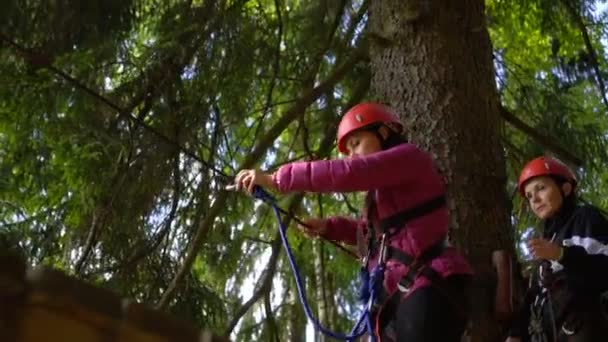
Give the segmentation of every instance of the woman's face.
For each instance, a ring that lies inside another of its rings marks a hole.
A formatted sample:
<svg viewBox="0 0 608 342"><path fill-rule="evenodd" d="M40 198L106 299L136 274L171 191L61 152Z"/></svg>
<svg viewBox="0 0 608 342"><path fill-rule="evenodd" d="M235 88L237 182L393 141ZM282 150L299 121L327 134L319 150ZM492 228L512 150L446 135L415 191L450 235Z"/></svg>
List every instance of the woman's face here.
<svg viewBox="0 0 608 342"><path fill-rule="evenodd" d="M382 149L381 142L377 134L371 131L365 130L360 130L354 132L347 137L346 142L346 147L348 151L348 156L352 158L352 157L363 156L383 150Z"/></svg>
<svg viewBox="0 0 608 342"><path fill-rule="evenodd" d="M563 203L563 197L562 192L554 179L548 176L541 176L530 179L524 186L526 199L528 200L530 207L536 216L541 219L544 220L551 218L559 211ZM569 195L572 189L570 183L564 183L561 190L563 190L564 195Z"/></svg>

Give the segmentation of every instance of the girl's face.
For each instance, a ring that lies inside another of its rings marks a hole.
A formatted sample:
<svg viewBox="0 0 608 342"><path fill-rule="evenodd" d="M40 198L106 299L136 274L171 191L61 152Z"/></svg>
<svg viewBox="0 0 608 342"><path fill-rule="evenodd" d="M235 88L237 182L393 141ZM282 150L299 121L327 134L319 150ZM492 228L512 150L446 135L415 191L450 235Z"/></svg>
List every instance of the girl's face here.
<svg viewBox="0 0 608 342"><path fill-rule="evenodd" d="M526 197L532 210L537 217L543 220L553 217L560 209L563 203L563 196L559 186L556 183L554 179L548 176L540 176L532 179L527 182L524 188ZM562 188L564 195L569 195L572 189L571 185L565 182Z"/></svg>
<svg viewBox="0 0 608 342"><path fill-rule="evenodd" d="M382 150L381 142L377 134L371 131L365 130L360 130L354 132L347 137L346 142L346 147L348 151L348 156L352 158L352 157L363 156L371 154Z"/></svg>

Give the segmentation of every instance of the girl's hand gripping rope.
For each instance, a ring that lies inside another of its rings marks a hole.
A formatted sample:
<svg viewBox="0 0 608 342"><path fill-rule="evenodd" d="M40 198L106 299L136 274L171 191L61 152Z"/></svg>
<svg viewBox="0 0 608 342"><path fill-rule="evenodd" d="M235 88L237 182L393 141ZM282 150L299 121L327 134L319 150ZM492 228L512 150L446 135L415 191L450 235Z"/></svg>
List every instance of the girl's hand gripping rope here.
<svg viewBox="0 0 608 342"><path fill-rule="evenodd" d="M234 190L238 191L242 190L248 192L249 194L253 194L254 188L257 185L265 189L272 190L276 190L276 186L272 178L272 175L267 173L262 172L256 169L243 169L237 174L235 178L234 185L227 188L229 190Z"/></svg>

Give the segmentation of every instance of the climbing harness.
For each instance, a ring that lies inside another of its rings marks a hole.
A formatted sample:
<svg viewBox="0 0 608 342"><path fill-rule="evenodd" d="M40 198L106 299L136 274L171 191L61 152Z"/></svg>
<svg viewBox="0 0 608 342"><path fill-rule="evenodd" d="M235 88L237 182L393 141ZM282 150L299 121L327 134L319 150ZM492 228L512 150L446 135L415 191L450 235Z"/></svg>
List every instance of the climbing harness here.
<svg viewBox="0 0 608 342"><path fill-rule="evenodd" d="M419 256L415 257L405 253L399 249L391 246L381 247L393 236L406 226L406 223L411 220L428 214L437 209L445 205L445 196L442 194L412 208L407 209L390 216L379 221L377 225L380 232L380 249L379 254L382 261L394 260L408 267L408 271L400 280L398 286L399 291L405 293L409 292L415 281L419 276L424 276L439 288L442 289L443 277L428 265L431 261L442 254L446 246L446 237L441 239L423 251ZM377 230L370 217L368 219L368 228L370 232L368 243L369 255L377 248L377 242L374 237Z"/></svg>
<svg viewBox="0 0 608 342"><path fill-rule="evenodd" d="M395 301L395 297L402 298L401 294L409 294L416 280L420 277L428 279L435 289L445 296L459 315L466 318L468 315L462 304L454 296L442 275L430 266L431 261L443 254L448 245L446 236L442 237L423 251L417 256L410 255L397 248L390 246L387 242L390 238L406 227L407 223L413 219L424 216L446 205L445 195L441 194L411 208L406 209L383 219L379 220L375 226L368 214L368 228L370 233L368 237L369 255L377 249L378 242L373 238L376 230L380 230L380 245L386 244L384 248L380 247L379 253L381 262L392 260L400 263L408 268L407 273L402 276L397 285L398 291L389 296L382 288L379 295L382 300L377 301L385 303Z"/></svg>
<svg viewBox="0 0 608 342"><path fill-rule="evenodd" d="M366 284L368 290L366 296L361 296L365 308L348 336L334 332L323 326L313 315L308 303L307 297L303 288L302 281L290 246L286 236L286 228L281 217L281 211L278 206L275 198L258 186L254 186L253 194L254 197L270 205L274 212L279 224L279 228L280 236L294 276L300 300L303 306L308 319L313 323L315 329L326 335L339 340L352 341L362 336L368 332L372 342L376 341L374 333L372 312L378 292L382 287L384 271L384 264L378 264L365 280Z"/></svg>
<svg viewBox="0 0 608 342"><path fill-rule="evenodd" d="M528 332L530 336L532 342L548 342L548 338L543 325L543 310L547 301L547 292L545 288L543 288L542 292L535 296L534 302L530 306L530 319L528 328Z"/></svg>
<svg viewBox="0 0 608 342"><path fill-rule="evenodd" d="M546 265L540 263L538 267L538 279L537 283L540 290L535 296L534 300L530 305L530 319L528 329L529 334L532 342L549 342L549 338L547 335L543 321L543 317L545 306L549 312L550 316L549 318L552 325L552 341L557 341L557 332L554 312L553 311L553 305L550 292L544 281L544 272ZM556 239L556 234L553 235L550 240L552 242Z"/></svg>

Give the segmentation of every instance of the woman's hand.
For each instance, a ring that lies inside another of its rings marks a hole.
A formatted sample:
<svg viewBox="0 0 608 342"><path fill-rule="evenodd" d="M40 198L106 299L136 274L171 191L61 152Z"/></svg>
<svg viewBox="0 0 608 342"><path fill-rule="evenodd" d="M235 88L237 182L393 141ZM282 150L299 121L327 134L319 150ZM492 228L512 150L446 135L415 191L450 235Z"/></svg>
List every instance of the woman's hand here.
<svg viewBox="0 0 608 342"><path fill-rule="evenodd" d="M543 259L547 260L558 261L561 257L563 252L562 247L548 240L541 238L535 238L528 241L528 248L531 253L535 259Z"/></svg>
<svg viewBox="0 0 608 342"><path fill-rule="evenodd" d="M273 181L271 174L265 173L260 171L256 169L243 169L236 175L235 180L235 190L239 191L242 190L246 191L251 194L255 185L257 185L263 188L276 190L276 187Z"/></svg>
<svg viewBox="0 0 608 342"><path fill-rule="evenodd" d="M298 228L308 236L311 237L317 237L323 235L327 230L327 220L325 219L313 218L309 218L303 221L305 225L299 224Z"/></svg>

